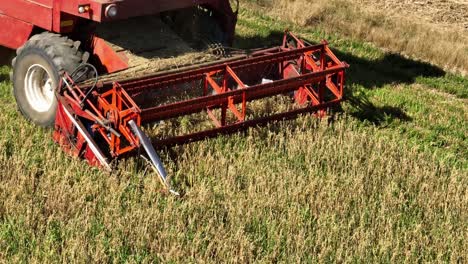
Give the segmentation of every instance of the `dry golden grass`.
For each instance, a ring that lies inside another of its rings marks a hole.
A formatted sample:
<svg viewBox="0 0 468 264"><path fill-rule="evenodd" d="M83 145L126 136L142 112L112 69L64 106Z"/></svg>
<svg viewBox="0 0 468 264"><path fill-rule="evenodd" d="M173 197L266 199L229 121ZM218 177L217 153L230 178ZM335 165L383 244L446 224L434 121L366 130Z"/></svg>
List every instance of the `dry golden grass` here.
<svg viewBox="0 0 468 264"><path fill-rule="evenodd" d="M31 259L40 262L58 261L99 262L143 261L210 262L283 262L373 260L394 262L435 260L460 261L466 257L465 238L467 211L466 174L394 139L375 138L376 129L362 128L352 119L342 118L331 126L308 117L296 123L287 123L260 130L252 130L246 135L192 144L179 149L173 163L166 159L177 186L187 192L182 199L157 194L158 182L154 177L140 175L132 160L122 164L118 174L108 175L69 158L53 145L44 131L34 132L35 127L10 121L4 132L13 136L2 136L0 162L3 169L0 179L1 249L0 258L13 257L15 261Z"/></svg>
<svg viewBox="0 0 468 264"><path fill-rule="evenodd" d="M354 0L350 1L336 0L264 0L259 2L262 7L268 14L283 19L287 19L299 25L314 27L329 33L335 33L372 42L380 47L415 58L433 63L447 70L454 71L464 74L468 74L468 33L457 25L451 28L446 26L440 26L436 23L432 23L409 14L413 12L420 14L417 10L413 10L415 5L409 5L399 4L400 8L407 7L407 11L399 14L388 10L396 9L390 2L388 9L382 8L381 1L375 4L370 1ZM465 17L465 21L459 23L468 23L468 18ZM454 8L453 13L462 12ZM253 4L254 8L259 6ZM464 8L468 8L465 3Z"/></svg>
<svg viewBox="0 0 468 264"><path fill-rule="evenodd" d="M440 27L455 28L464 31L468 34L468 1L464 0L413 0L352 0L370 9L378 9L386 12L386 15L398 17L405 16L411 17L415 20L423 20L424 22L436 25Z"/></svg>

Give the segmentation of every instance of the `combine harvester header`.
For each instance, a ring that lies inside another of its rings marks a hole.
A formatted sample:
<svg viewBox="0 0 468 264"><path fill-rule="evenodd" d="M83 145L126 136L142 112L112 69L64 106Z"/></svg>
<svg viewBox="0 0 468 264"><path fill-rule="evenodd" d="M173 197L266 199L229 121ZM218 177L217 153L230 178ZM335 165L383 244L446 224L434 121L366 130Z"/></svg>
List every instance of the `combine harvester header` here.
<svg viewBox="0 0 468 264"><path fill-rule="evenodd" d="M140 148L144 149L152 166L158 174L165 188L172 192L163 166L155 150L161 147L186 143L236 131L275 120L291 119L300 114L307 113L315 113L319 116L324 116L328 107L338 104L342 101L347 64L339 60L330 49L325 41L317 45L309 45L290 33L286 32L281 46L255 51L246 56L226 60L175 72L169 72L116 82L101 83L97 81L92 85L80 85L75 82L80 72L93 66L84 65L71 75L65 73L56 93L58 104L55 126L54 138L66 151L75 156L86 159L90 164L111 170L110 161L128 155L136 154ZM140 129L145 125L168 119L178 118L197 113L205 113L213 123L212 128L196 132L162 138L150 138ZM293 96L292 105L287 111L260 117L250 105L259 100L278 95ZM162 95L169 95L171 102L161 102Z"/></svg>

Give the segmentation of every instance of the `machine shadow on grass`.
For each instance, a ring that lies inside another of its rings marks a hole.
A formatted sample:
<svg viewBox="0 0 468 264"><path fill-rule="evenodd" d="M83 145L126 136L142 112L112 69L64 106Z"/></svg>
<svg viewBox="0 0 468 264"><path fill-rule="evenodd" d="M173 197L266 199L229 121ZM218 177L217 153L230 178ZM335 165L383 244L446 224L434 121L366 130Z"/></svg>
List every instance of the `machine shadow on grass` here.
<svg viewBox="0 0 468 264"><path fill-rule="evenodd" d="M9 80L9 74L7 73L0 73L0 83L5 81Z"/></svg>
<svg viewBox="0 0 468 264"><path fill-rule="evenodd" d="M3 65L11 66L11 61L15 55L15 51L4 47L2 46L0 46L0 66L5 66Z"/></svg>
<svg viewBox="0 0 468 264"><path fill-rule="evenodd" d="M15 54L15 53L13 50L0 46L0 67L5 66L11 66L11 61L13 58ZM9 74L8 72L0 72L0 82L6 81L10 79Z"/></svg>
<svg viewBox="0 0 468 264"><path fill-rule="evenodd" d="M378 126L387 124L394 120L398 120L406 122L412 120L403 109L392 106L375 106L364 93L359 93L351 88L356 85L362 87L367 90L379 89L386 85L413 84L418 77L440 77L445 75L445 72L441 69L428 63L412 60L395 53L386 53L383 58L376 60L370 60L363 58L333 48L333 43L330 43L330 47L340 60L347 62L350 66L346 73L346 80L345 101L354 109L349 114L362 121L368 121ZM238 48L247 49L261 47L276 46L280 45L284 33L280 31L273 31L267 36L256 36L250 37L236 36L235 46ZM345 111L340 107L333 109L336 113ZM306 39L304 39L312 43L314 42Z"/></svg>

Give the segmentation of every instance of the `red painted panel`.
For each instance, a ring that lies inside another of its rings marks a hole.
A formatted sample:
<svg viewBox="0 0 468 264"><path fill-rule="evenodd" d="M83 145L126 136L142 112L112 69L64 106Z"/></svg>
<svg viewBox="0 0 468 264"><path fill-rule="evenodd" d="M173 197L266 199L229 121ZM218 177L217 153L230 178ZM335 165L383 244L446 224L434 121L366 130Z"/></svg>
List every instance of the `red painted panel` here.
<svg viewBox="0 0 468 264"><path fill-rule="evenodd" d="M5 46L12 49L16 49L23 45L28 39L33 29L33 25L4 15L0 14L0 45Z"/></svg>
<svg viewBox="0 0 468 264"><path fill-rule="evenodd" d="M100 61L102 65L108 73L116 72L121 70L128 69L128 60L120 56L101 38L95 36L93 40L93 53Z"/></svg>
<svg viewBox="0 0 468 264"><path fill-rule="evenodd" d="M49 0L36 0L36 2L24 0L0 0L0 14L12 17L48 30L51 30L52 24L52 8L44 4L51 1ZM0 26L4 26L0 24Z"/></svg>
<svg viewBox="0 0 468 264"><path fill-rule="evenodd" d="M35 2L42 5L49 7L52 7L54 0L30 0L30 2Z"/></svg>
<svg viewBox="0 0 468 264"><path fill-rule="evenodd" d="M60 2L62 12L75 15L84 18L100 22L110 20L105 17L104 12L107 5L115 3L118 8L118 16L112 20L124 19L131 17L155 14L165 11L198 5L198 4L209 3L215 3L226 0L165 0L126 0L122 1L110 0L94 0L90 1L76 0L70 0ZM91 12L82 14L78 14L78 4L90 4Z"/></svg>
<svg viewBox="0 0 468 264"><path fill-rule="evenodd" d="M103 6L105 4L113 3L115 1L99 0L90 1L78 0L70 0L66 1L62 1L59 3L61 11L65 13L71 14L76 16L100 22L102 20ZM90 11L82 14L78 13L78 7L83 4L90 4Z"/></svg>

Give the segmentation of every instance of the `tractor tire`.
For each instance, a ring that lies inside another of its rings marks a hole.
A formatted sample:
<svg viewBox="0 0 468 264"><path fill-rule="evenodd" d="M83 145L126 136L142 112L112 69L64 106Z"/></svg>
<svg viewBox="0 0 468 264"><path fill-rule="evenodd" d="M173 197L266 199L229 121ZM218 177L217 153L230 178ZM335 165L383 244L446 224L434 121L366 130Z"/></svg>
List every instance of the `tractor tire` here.
<svg viewBox="0 0 468 264"><path fill-rule="evenodd" d="M54 125L57 104L54 92L59 83L60 74L62 71L71 72L82 63L87 61L89 57L89 53L80 51L81 43L60 35L48 32L44 32L33 36L21 47L17 49L17 55L12 61L13 75L12 73L13 91L19 110L26 119L40 126L46 127L50 127Z"/></svg>

